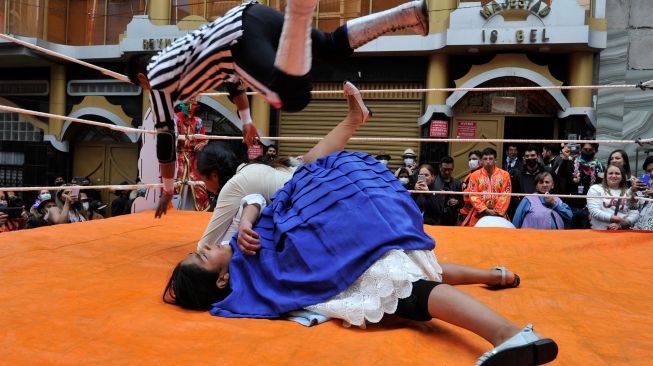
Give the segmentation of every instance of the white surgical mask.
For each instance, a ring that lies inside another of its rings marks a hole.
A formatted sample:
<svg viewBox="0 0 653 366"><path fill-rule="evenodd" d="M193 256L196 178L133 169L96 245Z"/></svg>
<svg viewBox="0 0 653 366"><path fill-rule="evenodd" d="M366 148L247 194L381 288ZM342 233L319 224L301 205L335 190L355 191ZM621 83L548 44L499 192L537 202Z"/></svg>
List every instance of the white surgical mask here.
<svg viewBox="0 0 653 366"><path fill-rule="evenodd" d="M51 198L51 194L49 193L44 193L39 196L40 201L42 202L46 200L50 200Z"/></svg>
<svg viewBox="0 0 653 366"><path fill-rule="evenodd" d="M379 160L380 163L387 166L388 164L388 160L381 159L383 160Z"/></svg>
<svg viewBox="0 0 653 366"><path fill-rule="evenodd" d="M412 165L414 163L414 159L410 158L406 158L405 160L404 158L404 162L406 166Z"/></svg>
<svg viewBox="0 0 653 366"><path fill-rule="evenodd" d="M399 178L400 183L403 185L407 185L409 182L409 178L405 177L400 177L402 178Z"/></svg>
<svg viewBox="0 0 653 366"><path fill-rule="evenodd" d="M479 165L479 160L477 159L472 159L470 160L469 160L468 164L471 170L472 169L476 169Z"/></svg>
<svg viewBox="0 0 653 366"><path fill-rule="evenodd" d="M82 206L84 210L88 210L89 208L89 204L88 202L84 202L83 201Z"/></svg>

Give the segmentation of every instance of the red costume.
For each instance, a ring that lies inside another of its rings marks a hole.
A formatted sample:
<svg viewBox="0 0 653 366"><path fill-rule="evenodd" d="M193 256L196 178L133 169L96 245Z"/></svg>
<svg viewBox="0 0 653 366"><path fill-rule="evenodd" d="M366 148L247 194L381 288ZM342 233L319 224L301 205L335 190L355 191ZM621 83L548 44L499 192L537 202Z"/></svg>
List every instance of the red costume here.
<svg viewBox="0 0 653 366"><path fill-rule="evenodd" d="M196 167L196 161L197 153L206 144L206 140L191 140L187 139L177 141L177 179L181 181L200 181L199 174ZM175 120L177 128L177 133L181 135L204 134L205 130L201 119L195 115L198 105L195 101L180 103L181 111L175 114ZM204 186L194 185L189 185L188 187L192 197L194 206L197 211L204 211L208 209L209 205L208 193ZM176 194L181 193L181 188L176 188Z"/></svg>

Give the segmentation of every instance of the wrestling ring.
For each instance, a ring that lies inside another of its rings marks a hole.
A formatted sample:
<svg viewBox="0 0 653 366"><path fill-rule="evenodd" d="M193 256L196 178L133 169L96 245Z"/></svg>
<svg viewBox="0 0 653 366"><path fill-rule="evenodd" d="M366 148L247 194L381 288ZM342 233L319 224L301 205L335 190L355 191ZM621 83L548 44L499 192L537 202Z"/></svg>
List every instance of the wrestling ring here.
<svg viewBox="0 0 653 366"><path fill-rule="evenodd" d="M381 324L369 325L367 329L344 329L338 320L308 328L289 321L217 318L203 312L188 311L163 303L161 294L174 264L196 246L211 213L173 210L158 220L151 211L70 225L60 225L0 234L0 274L4 287L0 295L0 343L4 351L0 363L8 365L25 364L139 364L312 365L354 364L359 365L470 365L489 347L484 340L462 329L437 321L420 323L388 316ZM651 361L653 340L650 305L653 301L649 283L653 275L653 236L648 232L575 230L545 231L522 229L447 227L425 226L425 231L435 239L438 260L486 268L501 264L522 276L522 286L495 292L478 285L460 286L465 291L517 323L535 322L539 331L557 340L561 351L552 365L646 365ZM1 110L105 127L128 133L157 134L147 131L0 105ZM121 186L78 186L82 189L146 189L156 195L161 183ZM653 139L632 140L597 140L602 144L650 144ZM59 190L63 187L4 187L0 191ZM653 81L635 85L586 86L582 88L647 88ZM484 141L504 142L521 140L433 139L438 142ZM213 139L241 139L237 137L194 135L178 138ZM352 138L364 142L396 141L388 138ZM578 142L573 140L527 140L531 143ZM320 138L307 136L291 138L315 141ZM284 140L290 137L261 137L267 140ZM419 192L427 194L446 194L442 192ZM426 143L431 139L411 139ZM121 80L121 74L109 75Z"/></svg>

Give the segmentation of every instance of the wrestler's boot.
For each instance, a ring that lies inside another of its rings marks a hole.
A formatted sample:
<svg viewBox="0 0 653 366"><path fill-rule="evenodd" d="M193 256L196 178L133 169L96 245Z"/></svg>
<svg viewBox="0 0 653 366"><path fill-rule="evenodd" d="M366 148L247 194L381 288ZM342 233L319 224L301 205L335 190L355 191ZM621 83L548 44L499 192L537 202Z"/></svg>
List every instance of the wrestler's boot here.
<svg viewBox="0 0 653 366"><path fill-rule="evenodd" d="M318 0L288 0L286 6L283 25L275 60L275 73L272 87L280 96L282 104L283 109L289 111L297 111L302 109L309 103L311 86L309 74L312 62L311 31L312 19Z"/></svg>
<svg viewBox="0 0 653 366"><path fill-rule="evenodd" d="M428 35L429 31L429 20L427 0L418 0L409 2L387 10L350 20L346 24L348 35L349 43L352 49L358 48L382 35L393 31L410 28L418 34L424 36Z"/></svg>

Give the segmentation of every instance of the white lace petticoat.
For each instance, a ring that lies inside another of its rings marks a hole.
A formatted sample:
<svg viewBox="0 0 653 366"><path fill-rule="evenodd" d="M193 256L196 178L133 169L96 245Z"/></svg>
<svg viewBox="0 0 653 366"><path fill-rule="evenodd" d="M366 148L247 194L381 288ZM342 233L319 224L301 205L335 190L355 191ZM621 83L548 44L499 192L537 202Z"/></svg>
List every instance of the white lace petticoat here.
<svg viewBox="0 0 653 366"><path fill-rule="evenodd" d="M356 325L364 329L366 322L377 323L381 320L385 313L392 314L397 310L398 300L410 296L412 289L412 283L420 279L441 281L442 271L432 250L415 250L409 251L391 250L378 260L370 267L347 289L323 303L309 306L305 309L332 317L342 319L345 327Z"/></svg>

